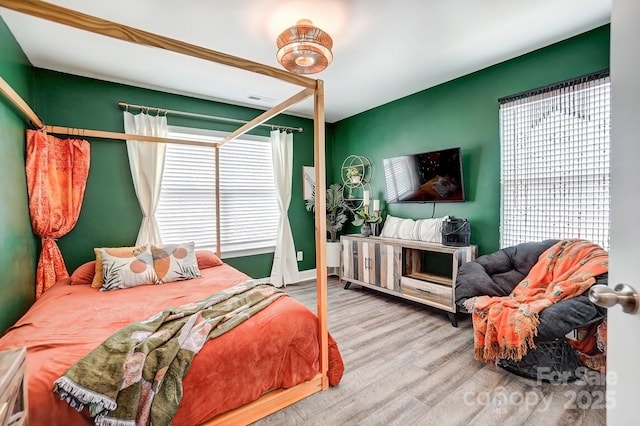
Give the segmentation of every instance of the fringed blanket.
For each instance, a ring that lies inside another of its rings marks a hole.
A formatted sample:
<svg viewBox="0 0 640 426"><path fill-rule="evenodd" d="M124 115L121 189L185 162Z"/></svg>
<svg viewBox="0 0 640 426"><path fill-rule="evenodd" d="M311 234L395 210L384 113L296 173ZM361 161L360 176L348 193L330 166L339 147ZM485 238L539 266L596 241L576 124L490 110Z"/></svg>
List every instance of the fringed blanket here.
<svg viewBox="0 0 640 426"><path fill-rule="evenodd" d="M474 358L490 363L494 363L501 359L521 360L530 348L536 348L533 339L536 334L539 321L538 316L539 312L557 302L582 294L596 281L594 277L608 271L608 253L597 245L584 240L573 239L560 241L541 254L537 262L531 269L528 275L517 285L509 296L501 297L481 296L469 299L464 304L468 311L472 313L474 332Z"/></svg>
<svg viewBox="0 0 640 426"><path fill-rule="evenodd" d="M54 392L79 412L86 406L97 425L169 425L182 398L182 379L188 370L194 357L208 340L227 332L270 304L285 293L268 284L259 284L251 280L216 293L201 301L167 309L143 321L131 324L110 337L94 350L75 364L55 382Z"/></svg>

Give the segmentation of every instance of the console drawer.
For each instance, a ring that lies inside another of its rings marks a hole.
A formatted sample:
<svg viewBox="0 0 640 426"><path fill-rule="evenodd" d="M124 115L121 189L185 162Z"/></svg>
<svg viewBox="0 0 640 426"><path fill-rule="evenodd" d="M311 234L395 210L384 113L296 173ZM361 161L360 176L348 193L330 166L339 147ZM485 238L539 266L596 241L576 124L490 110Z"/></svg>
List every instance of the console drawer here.
<svg viewBox="0 0 640 426"><path fill-rule="evenodd" d="M402 275L400 282L401 284L401 292L406 295L434 302L451 308L453 305L453 289L449 286L411 278Z"/></svg>

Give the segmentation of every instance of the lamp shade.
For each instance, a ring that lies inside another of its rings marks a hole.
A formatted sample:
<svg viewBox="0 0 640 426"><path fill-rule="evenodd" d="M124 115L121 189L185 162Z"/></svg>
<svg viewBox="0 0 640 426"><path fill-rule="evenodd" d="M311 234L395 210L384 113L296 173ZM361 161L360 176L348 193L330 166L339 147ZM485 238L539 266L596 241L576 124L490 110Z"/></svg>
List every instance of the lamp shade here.
<svg viewBox="0 0 640 426"><path fill-rule="evenodd" d="M289 28L280 34L277 40L277 60L284 68L292 72L300 74L311 74L319 72L323 70L331 63L333 56L331 49L333 45L332 38L326 33L313 25L311 21L305 19L298 21L296 25Z"/></svg>

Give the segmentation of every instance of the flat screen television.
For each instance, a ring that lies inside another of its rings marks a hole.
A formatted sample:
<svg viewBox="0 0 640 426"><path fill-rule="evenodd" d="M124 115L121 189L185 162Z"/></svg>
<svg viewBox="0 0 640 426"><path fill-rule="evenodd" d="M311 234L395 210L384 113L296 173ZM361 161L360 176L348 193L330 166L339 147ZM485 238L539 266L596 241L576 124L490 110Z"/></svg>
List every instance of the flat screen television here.
<svg viewBox="0 0 640 426"><path fill-rule="evenodd" d="M383 159L383 167L386 191L386 198L388 203L398 203L413 202L417 203L436 202L460 202L465 201L461 149L459 147L447 149L407 155Z"/></svg>

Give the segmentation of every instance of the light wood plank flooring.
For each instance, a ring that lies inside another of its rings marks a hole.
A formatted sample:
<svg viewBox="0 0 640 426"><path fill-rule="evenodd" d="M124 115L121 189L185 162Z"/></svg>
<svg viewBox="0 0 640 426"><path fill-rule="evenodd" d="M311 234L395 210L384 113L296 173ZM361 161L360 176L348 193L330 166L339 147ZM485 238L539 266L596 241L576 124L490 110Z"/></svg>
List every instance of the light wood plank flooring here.
<svg viewBox="0 0 640 426"><path fill-rule="evenodd" d="M353 285L347 290L335 279L329 279L329 330L338 343L345 365L345 373L339 386L316 394L259 421L255 425L569 425L605 425L605 386L581 381L565 384L539 383L535 380L523 378L472 359L473 333L470 317L459 317L459 328L452 327L444 312ZM287 292L316 312L315 282L287 286Z"/></svg>

